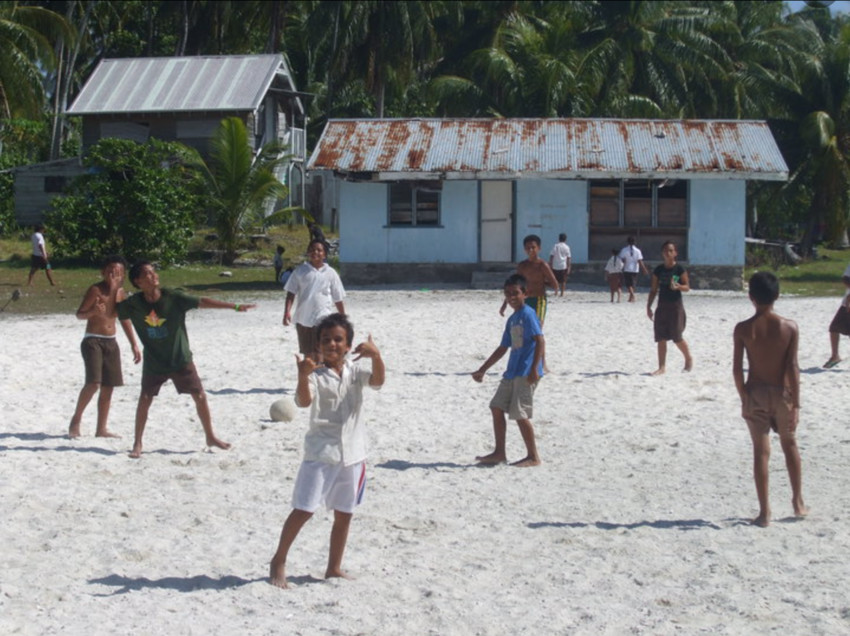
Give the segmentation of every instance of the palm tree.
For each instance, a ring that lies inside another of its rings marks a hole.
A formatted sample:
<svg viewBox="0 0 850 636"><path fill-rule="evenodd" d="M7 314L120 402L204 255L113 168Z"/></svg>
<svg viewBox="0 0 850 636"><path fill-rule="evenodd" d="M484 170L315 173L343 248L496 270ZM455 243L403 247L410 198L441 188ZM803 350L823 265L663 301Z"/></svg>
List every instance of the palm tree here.
<svg viewBox="0 0 850 636"><path fill-rule="evenodd" d="M214 212L219 244L224 253L224 261L230 265L236 257L236 248L240 234L246 226L262 221L270 203L288 196L288 188L276 177L276 172L286 159L279 144L273 143L264 146L255 157L252 152L246 126L240 118L232 117L223 120L214 134L211 156L205 171L211 193L210 198Z"/></svg>

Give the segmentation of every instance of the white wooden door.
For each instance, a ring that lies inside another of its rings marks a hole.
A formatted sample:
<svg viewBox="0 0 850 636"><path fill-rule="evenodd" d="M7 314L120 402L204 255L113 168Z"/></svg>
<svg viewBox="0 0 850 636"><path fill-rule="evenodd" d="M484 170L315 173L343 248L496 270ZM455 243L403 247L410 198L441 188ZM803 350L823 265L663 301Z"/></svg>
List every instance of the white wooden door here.
<svg viewBox="0 0 850 636"><path fill-rule="evenodd" d="M481 262L511 262L513 196L512 181L481 181L481 225L480 229L481 241Z"/></svg>

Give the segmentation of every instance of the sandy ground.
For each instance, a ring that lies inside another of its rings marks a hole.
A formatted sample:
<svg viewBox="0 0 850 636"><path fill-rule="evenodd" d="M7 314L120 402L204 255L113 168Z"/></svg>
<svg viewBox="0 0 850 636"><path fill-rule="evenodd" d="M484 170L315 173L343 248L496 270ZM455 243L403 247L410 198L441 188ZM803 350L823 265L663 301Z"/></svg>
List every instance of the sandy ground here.
<svg viewBox="0 0 850 636"><path fill-rule="evenodd" d="M356 581L323 581L332 516L322 511L304 528L289 557L290 590L267 584L268 564L286 516L308 416L305 410L290 424L270 421L269 404L294 390L295 330L281 327L283 295L232 299L261 304L251 313L198 309L187 320L196 362L209 394L216 432L234 448L207 453L191 399L166 387L151 409L142 460L128 459L140 376L122 339L126 387L115 391L110 427L123 439L94 439L94 403L85 414L82 438L71 441L64 435L84 375L78 347L84 325L72 316L25 317L0 314L0 511L0 634L663 634L845 634L850 632L850 526L850 430L840 399L850 388L850 362L828 371L821 368L829 353L827 327L840 299L780 299L776 309L800 323L803 406L799 434L809 519L793 520L788 483L778 441L771 462L772 526L762 530L747 523L758 510L751 475L751 449L731 376L732 328L752 312L744 294L693 292L686 297L689 339L696 363L693 373L682 373L679 351L671 347L667 375L654 379L655 354L643 291L636 304L609 304L607 291L575 291L552 301L545 330L551 371L538 388L533 419L544 464L537 468L477 467L472 458L492 449L488 403L505 363L501 362L479 386L469 377L498 343L503 324L499 291L351 290L346 302L360 340L371 332L387 363L388 384L365 398L372 443L366 499L355 516L344 564ZM524 449L515 425L509 425L508 458L521 458Z"/></svg>

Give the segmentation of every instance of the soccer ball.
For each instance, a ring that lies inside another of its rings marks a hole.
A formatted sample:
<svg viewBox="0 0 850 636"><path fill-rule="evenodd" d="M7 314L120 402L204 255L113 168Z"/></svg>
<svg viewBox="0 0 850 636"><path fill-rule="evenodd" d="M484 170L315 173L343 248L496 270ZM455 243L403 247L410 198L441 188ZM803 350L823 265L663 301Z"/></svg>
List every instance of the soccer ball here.
<svg viewBox="0 0 850 636"><path fill-rule="evenodd" d="M273 421L286 422L292 421L295 417L297 412L297 408L293 400L289 398L282 398L272 403L269 410L270 417Z"/></svg>

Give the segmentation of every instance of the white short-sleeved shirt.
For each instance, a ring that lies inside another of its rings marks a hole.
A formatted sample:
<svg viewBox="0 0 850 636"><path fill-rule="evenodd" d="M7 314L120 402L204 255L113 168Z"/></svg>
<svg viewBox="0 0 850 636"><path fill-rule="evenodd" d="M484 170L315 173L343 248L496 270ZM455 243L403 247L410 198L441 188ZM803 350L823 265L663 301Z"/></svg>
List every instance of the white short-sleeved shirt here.
<svg viewBox="0 0 850 636"><path fill-rule="evenodd" d="M563 270L567 269L567 265L568 259L571 259L571 251L568 245L563 242L557 242L550 251L550 256L552 259L552 270Z"/></svg>
<svg viewBox="0 0 850 636"><path fill-rule="evenodd" d="M605 269L606 273L618 273L622 272L623 268L623 264L621 259L617 256L612 255L606 264Z"/></svg>
<svg viewBox="0 0 850 636"><path fill-rule="evenodd" d="M631 245L627 245L620 250L619 257L624 263L623 271L629 273L637 273L639 270L639 262L643 260L643 256L641 251L638 247Z"/></svg>
<svg viewBox="0 0 850 636"><path fill-rule="evenodd" d="M305 449L304 460L335 464L339 463L348 466L365 460L367 455L367 434L362 412L362 388L369 386L372 370L346 359L340 376L328 368L319 367L310 375L309 384L312 399L309 428L305 438Z"/></svg>
<svg viewBox="0 0 850 636"><path fill-rule="evenodd" d="M284 286L285 291L292 293L296 296L296 306L293 318L296 323L309 327L314 327L325 317L335 312L335 303L340 302L344 299L345 293L341 280L335 270L325 263L318 270L309 263L305 261L294 270Z"/></svg>
<svg viewBox="0 0 850 636"><path fill-rule="evenodd" d="M31 237L32 245L32 254L36 256L43 257L44 253L45 242L42 233L38 232L34 232Z"/></svg>

